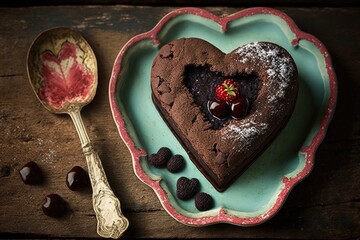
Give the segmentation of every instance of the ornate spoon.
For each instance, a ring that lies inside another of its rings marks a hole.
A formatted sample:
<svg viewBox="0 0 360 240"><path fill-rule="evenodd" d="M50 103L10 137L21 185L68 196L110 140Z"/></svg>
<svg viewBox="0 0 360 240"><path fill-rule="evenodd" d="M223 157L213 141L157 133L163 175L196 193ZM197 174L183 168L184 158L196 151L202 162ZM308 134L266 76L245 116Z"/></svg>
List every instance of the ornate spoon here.
<svg viewBox="0 0 360 240"><path fill-rule="evenodd" d="M99 157L93 148L80 115L80 110L92 100L96 92L97 84L97 63L96 58L91 48L84 38L78 33L68 28L54 28L40 34L33 43L29 51L27 59L27 70L29 79L33 89L37 97L47 110L54 113L61 114L65 113L70 115L73 121L80 138L82 148L86 159L93 192L93 206L97 220L97 231L100 236L108 238L119 238L128 227L128 219L122 215L119 201L111 189L108 182Z"/></svg>

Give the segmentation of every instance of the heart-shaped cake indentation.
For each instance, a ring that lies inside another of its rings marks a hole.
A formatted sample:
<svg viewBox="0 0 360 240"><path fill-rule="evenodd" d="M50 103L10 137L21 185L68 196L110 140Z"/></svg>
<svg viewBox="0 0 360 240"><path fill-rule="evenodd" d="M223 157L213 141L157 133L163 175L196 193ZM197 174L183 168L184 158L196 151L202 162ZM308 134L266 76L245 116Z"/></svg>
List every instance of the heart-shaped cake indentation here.
<svg viewBox="0 0 360 240"><path fill-rule="evenodd" d="M203 66L187 65L184 71L184 83L187 87L193 96L195 104L199 106L206 119L211 123L213 129L219 129L224 126L228 119L220 119L213 115L209 110L208 102L212 99L216 99L215 93L214 89L226 79L231 79L235 81L238 85L240 89L241 95L245 97L249 102L250 107L257 96L259 90L261 86L261 83L258 78L255 74L236 74L232 76L225 76L220 72L212 72L207 65ZM229 108L230 111L230 105Z"/></svg>
<svg viewBox="0 0 360 240"><path fill-rule="evenodd" d="M151 75L151 85L153 101L165 121L176 135L197 167L218 191L224 191L270 144L286 124L294 109L298 91L297 70L294 60L285 49L275 44L267 42L255 42L244 45L226 54L204 40L193 38L175 40L163 46L160 50L153 63ZM238 119L231 117L221 119L213 116L213 112L209 111L208 102L213 99L216 86L226 79L230 79L240 86L240 94L245 97L248 104L245 115Z"/></svg>

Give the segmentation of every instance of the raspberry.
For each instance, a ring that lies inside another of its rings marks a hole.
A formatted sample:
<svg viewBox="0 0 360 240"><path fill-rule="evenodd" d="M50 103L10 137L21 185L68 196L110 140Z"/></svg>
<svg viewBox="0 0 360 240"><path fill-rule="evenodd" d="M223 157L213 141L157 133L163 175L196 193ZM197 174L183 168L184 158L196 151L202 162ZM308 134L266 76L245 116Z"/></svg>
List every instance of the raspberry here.
<svg viewBox="0 0 360 240"><path fill-rule="evenodd" d="M148 159L151 165L158 168L162 168L166 167L167 164L172 155L172 154L169 148L165 147L161 147L158 151L157 153L154 153L149 156Z"/></svg>
<svg viewBox="0 0 360 240"><path fill-rule="evenodd" d="M201 193L196 194L195 199L195 204L196 208L200 211L205 211L210 209L213 208L214 204L214 201L212 197L208 194L204 192L199 192Z"/></svg>
<svg viewBox="0 0 360 240"><path fill-rule="evenodd" d="M162 165L165 167L170 158L171 158L172 154L171 150L169 148L165 147L162 147L158 150L157 154L159 161L161 164Z"/></svg>
<svg viewBox="0 0 360 240"><path fill-rule="evenodd" d="M231 102L238 98L240 96L240 92L238 84L233 80L231 79L227 79L222 82L215 87L215 93L216 99L222 101Z"/></svg>
<svg viewBox="0 0 360 240"><path fill-rule="evenodd" d="M185 177L180 177L177 182L177 186L176 193L177 197L182 200L187 200L193 197L200 189L200 184L199 180L195 178L189 179Z"/></svg>
<svg viewBox="0 0 360 240"><path fill-rule="evenodd" d="M173 173L177 173L184 169L185 165L185 163L184 159L181 155L175 154L177 155L172 156L168 162L166 168L167 166L168 171L172 172Z"/></svg>
<svg viewBox="0 0 360 240"><path fill-rule="evenodd" d="M155 167L160 168L165 167L166 163L161 162L159 159L157 154L151 154L148 159L150 164L151 165Z"/></svg>

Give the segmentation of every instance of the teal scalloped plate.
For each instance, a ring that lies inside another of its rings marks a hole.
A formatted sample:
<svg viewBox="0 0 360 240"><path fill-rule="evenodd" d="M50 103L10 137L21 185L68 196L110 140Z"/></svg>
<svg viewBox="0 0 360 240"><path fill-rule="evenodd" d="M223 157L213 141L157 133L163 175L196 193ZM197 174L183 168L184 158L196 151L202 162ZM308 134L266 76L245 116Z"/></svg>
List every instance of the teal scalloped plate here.
<svg viewBox="0 0 360 240"><path fill-rule="evenodd" d="M218 17L202 9L194 8L180 8L166 15L151 31L135 36L122 48L115 61L109 87L109 97L112 114L120 135L131 153L135 175L154 190L165 210L176 220L186 225L201 226L218 223L228 223L241 226L257 225L268 220L278 212L293 187L310 173L314 163L316 149L323 139L336 106L337 87L336 79L328 52L322 43L313 36L299 30L293 21L282 12L269 8L249 8L225 17ZM296 62L299 73L300 88L296 106L293 114L285 128L265 152L223 193L217 192L191 161L183 148L161 117L151 101L150 74L152 63L160 47L173 40L186 37L196 37L207 41L226 53L246 43L257 41L267 41L275 43L287 49ZM198 178L201 184L201 190L213 196L216 205L211 210L200 212L195 207L193 199L184 202L176 197L176 181L181 176ZM165 169L156 169L148 164L147 155L156 152L161 146L167 146L175 153L184 155L187 167L182 172L175 174L169 172Z"/></svg>

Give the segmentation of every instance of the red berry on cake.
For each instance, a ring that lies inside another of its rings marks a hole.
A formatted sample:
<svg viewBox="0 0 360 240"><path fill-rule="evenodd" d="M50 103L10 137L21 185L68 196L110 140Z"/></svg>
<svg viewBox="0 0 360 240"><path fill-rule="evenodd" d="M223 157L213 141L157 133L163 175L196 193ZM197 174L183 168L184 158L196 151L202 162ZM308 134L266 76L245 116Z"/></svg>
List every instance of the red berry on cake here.
<svg viewBox="0 0 360 240"><path fill-rule="evenodd" d="M230 79L227 79L222 82L215 87L215 98L221 101L231 102L238 98L240 95L240 89L238 85L234 80Z"/></svg>

